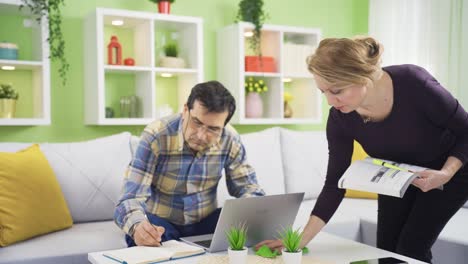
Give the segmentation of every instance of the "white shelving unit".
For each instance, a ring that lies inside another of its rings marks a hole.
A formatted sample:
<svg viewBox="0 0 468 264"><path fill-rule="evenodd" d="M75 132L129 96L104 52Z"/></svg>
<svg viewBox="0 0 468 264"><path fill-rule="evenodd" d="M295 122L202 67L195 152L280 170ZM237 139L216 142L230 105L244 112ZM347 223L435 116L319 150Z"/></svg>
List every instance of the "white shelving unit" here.
<svg viewBox="0 0 468 264"><path fill-rule="evenodd" d="M18 44L18 60L8 60L0 59L0 83L11 83L14 89L19 92L19 99L16 106L16 114L14 118L0 118L0 126L19 126L50 125L51 121L50 112L50 68L48 36L48 25L45 17L39 25L27 7L20 10L21 0L0 0L0 23L4 24L14 25L14 29L10 30L1 29L0 40ZM15 70L3 70L3 66L13 66ZM24 39L30 39L32 43L23 43ZM29 52L25 46L31 46Z"/></svg>
<svg viewBox="0 0 468 264"><path fill-rule="evenodd" d="M236 124L305 124L320 123L322 119L322 100L321 95L316 86L311 74L307 72L306 56L311 54L318 45L321 38L321 33L320 29L271 25L266 24L262 28L261 39L261 46L262 56L274 57L276 72L249 72L245 70L245 55L253 55L249 48L249 40L244 34L253 30L254 26L250 23L242 22L225 27L217 33L217 51L218 79L231 90L237 101L238 110L231 121ZM259 118L249 118L245 116L246 94L244 86L245 79L250 77L257 79L263 79L269 87L269 91L262 94L263 106L263 116ZM294 98L290 103L293 111L293 116L289 118L284 118L284 104L283 100L284 92L290 93Z"/></svg>
<svg viewBox="0 0 468 264"><path fill-rule="evenodd" d="M203 80L203 43L202 22L201 18L160 14L154 13L102 8L98 8L87 16L84 23L85 69L85 123L92 125L145 125L158 118L163 117L159 113L161 108L171 107L174 112L180 111L188 96L192 87ZM177 43L179 50L179 56L185 60L187 68L166 68L159 65L163 45L170 41ZM107 47L113 35L117 36L122 47L122 61L129 56L135 60L135 66L115 65L109 65L107 56L108 52ZM120 111L119 101L121 96L137 95L138 101L138 113L136 117L123 117ZM114 117L106 117L106 107L111 107L114 111ZM113 21L119 21L124 24L119 26L113 25ZM174 39L169 38L174 35Z"/></svg>

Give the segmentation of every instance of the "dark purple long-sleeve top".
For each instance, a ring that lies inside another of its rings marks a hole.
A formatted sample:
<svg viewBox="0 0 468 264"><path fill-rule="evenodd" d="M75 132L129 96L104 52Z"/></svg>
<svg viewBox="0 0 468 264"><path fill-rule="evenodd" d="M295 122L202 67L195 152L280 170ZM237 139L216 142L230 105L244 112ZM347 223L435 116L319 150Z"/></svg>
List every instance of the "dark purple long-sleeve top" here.
<svg viewBox="0 0 468 264"><path fill-rule="evenodd" d="M398 65L383 68L392 78L394 90L394 98L393 107L390 113L383 121L364 123L359 114L355 111L345 114L333 108L330 109L327 125L327 136L329 147L329 161L325 184L319 196L312 213L326 222L331 218L344 197L344 190L338 188L338 181L350 164L353 150L353 140L357 140L368 154L373 157L397 161L435 169L441 169L449 156L453 156L459 159L465 165L468 160L468 114L454 97L430 74L423 68L413 65ZM463 166L454 177L468 177L468 165Z"/></svg>

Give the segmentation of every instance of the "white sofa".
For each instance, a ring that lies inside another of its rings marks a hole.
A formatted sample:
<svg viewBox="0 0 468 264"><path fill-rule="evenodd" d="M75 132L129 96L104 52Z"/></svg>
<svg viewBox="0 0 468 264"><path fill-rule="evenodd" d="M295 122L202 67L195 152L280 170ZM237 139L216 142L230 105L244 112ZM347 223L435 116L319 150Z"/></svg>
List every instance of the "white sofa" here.
<svg viewBox="0 0 468 264"><path fill-rule="evenodd" d="M41 144L41 148L52 166L60 184L74 221L74 226L68 229L41 236L0 249L0 264L13 263L73 263L80 264L88 263L86 253L125 247L124 235L112 221L114 206L119 197L124 171L130 160L138 139L127 132L115 135L84 142ZM295 222L295 227L303 227L307 221L324 181L327 162L327 144L324 132L300 132L277 128L271 128L264 131L242 135L242 139L247 150L247 157L256 169L259 183L268 194L276 194L305 191L306 195ZM346 198L325 229L328 232L371 245L375 245L375 237L377 206L375 200ZM468 207L457 213L443 231L433 249L435 263L465 263L468 258ZM31 145L26 143L0 143L0 152L13 152ZM221 207L229 197L223 179L218 187L218 202Z"/></svg>

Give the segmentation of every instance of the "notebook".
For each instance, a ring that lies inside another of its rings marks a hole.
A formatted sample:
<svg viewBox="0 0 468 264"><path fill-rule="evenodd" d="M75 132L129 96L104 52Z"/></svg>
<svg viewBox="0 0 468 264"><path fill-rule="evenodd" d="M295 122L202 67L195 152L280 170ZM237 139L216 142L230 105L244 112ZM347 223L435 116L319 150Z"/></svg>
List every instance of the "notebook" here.
<svg viewBox="0 0 468 264"><path fill-rule="evenodd" d="M163 243L163 245L159 247L153 247L139 246L115 250L106 251L102 253L106 257L121 263L124 264L141 264L154 263L171 260L193 256L202 254L206 251L202 248L194 246L181 242L175 240L171 240Z"/></svg>

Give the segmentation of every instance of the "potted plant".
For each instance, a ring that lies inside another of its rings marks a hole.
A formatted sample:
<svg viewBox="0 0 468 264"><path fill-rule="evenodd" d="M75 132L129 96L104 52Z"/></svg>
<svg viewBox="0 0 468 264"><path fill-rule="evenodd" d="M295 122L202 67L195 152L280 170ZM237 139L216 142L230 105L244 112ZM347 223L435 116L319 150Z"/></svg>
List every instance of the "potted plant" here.
<svg viewBox="0 0 468 264"><path fill-rule="evenodd" d="M247 118L258 118L262 117L263 113L263 103L260 94L268 91L268 87L263 79L256 79L252 77L247 77L245 84L245 90L246 94L245 101L245 114Z"/></svg>
<svg viewBox="0 0 468 264"><path fill-rule="evenodd" d="M174 68L185 68L186 65L184 59L178 57L179 50L178 49L178 45L175 43L167 43L163 48L165 56L161 57L160 61L160 65L161 67Z"/></svg>
<svg viewBox="0 0 468 264"><path fill-rule="evenodd" d="M246 263L248 250L245 246L247 239L247 229L244 222L236 226L232 226L226 233L226 235L229 245L228 251L229 263L232 264L241 264Z"/></svg>
<svg viewBox="0 0 468 264"><path fill-rule="evenodd" d="M282 230L284 231L280 233L280 238L283 244L284 248L282 254L283 260L285 264L300 264L302 260L302 250L300 247L300 243L302 239L302 233L297 229L295 230L291 227L289 227Z"/></svg>
<svg viewBox="0 0 468 264"><path fill-rule="evenodd" d="M261 29L265 21L268 16L267 14L263 9L263 0L241 0L239 3L239 8L238 13L236 18L236 22L243 21L247 22L251 22L254 26L253 35L249 40L250 47L255 54L261 56Z"/></svg>
<svg viewBox="0 0 468 264"><path fill-rule="evenodd" d="M59 74L62 79L62 84L65 85L67 80L66 76L69 68L69 64L65 56L65 43L64 38L62 32L62 20L60 7L64 4L64 0L21 0L23 4L19 7L21 9L26 6L31 10L32 14L36 16L36 21L40 24L42 16L46 18L48 22L49 34L48 41L50 48L50 59L53 61L59 61L61 65L59 69Z"/></svg>
<svg viewBox="0 0 468 264"><path fill-rule="evenodd" d="M11 84L0 84L0 118L13 118L15 113L16 107L16 101L18 100L19 96L18 92L13 89Z"/></svg>
<svg viewBox="0 0 468 264"><path fill-rule="evenodd" d="M150 0L151 2L159 4L158 5L158 11L159 13L168 14L170 13L170 4L175 2L175 0Z"/></svg>

